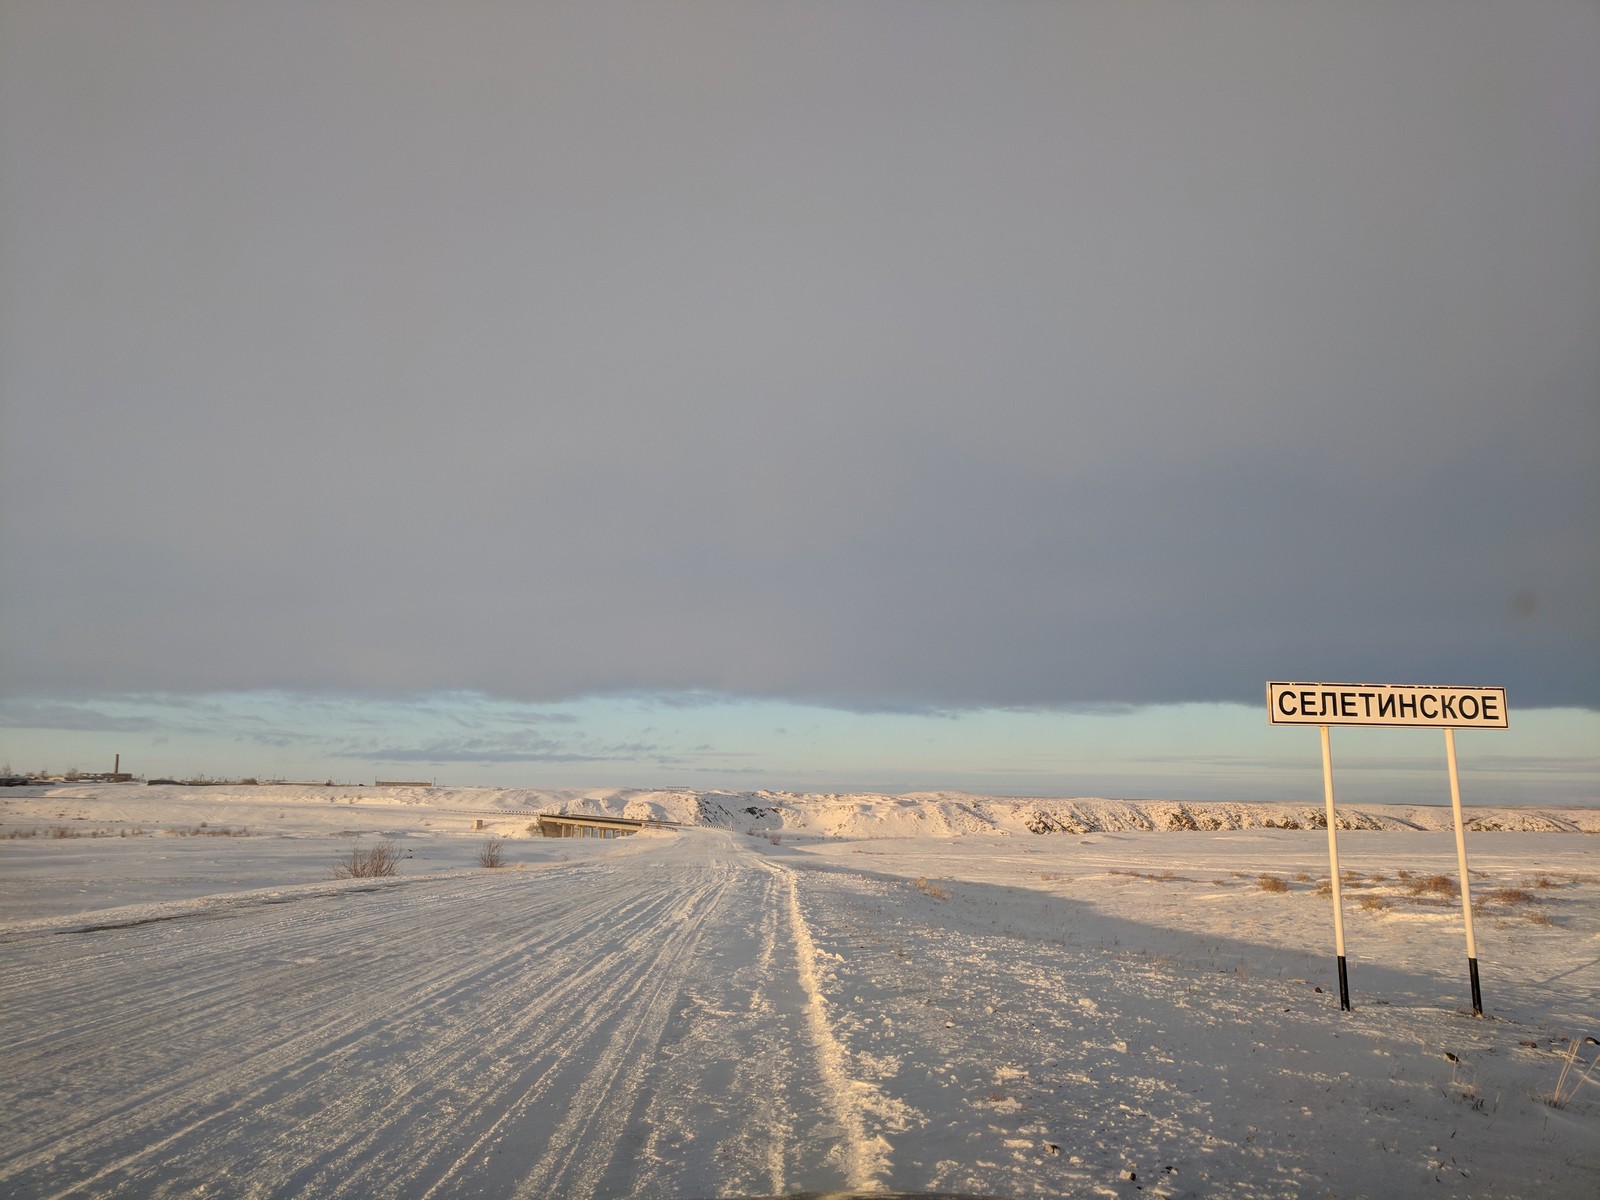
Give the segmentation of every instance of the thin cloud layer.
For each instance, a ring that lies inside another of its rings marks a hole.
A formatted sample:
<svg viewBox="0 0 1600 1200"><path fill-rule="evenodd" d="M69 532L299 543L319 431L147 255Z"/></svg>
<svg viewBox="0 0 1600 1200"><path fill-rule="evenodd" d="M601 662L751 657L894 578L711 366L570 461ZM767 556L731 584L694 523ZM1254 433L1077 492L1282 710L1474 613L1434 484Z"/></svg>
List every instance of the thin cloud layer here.
<svg viewBox="0 0 1600 1200"><path fill-rule="evenodd" d="M437 10L388 5L323 12L135 3L78 23L61 4L8 4L0 44L0 568L0 673L10 694L125 692L476 693L539 702L603 693L706 691L888 710L1253 700L1267 677L1503 683L1517 704L1600 706L1600 403L1600 252L1596 11L1589 5L1449 3L1376 15L1363 8L871 5Z"/></svg>

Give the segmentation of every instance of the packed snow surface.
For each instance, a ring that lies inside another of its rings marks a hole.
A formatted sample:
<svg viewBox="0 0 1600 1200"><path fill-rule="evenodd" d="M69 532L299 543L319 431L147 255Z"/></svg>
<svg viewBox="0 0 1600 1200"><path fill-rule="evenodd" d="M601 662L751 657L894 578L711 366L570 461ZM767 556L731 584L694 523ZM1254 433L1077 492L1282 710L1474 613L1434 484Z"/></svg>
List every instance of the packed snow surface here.
<svg viewBox="0 0 1600 1200"><path fill-rule="evenodd" d="M1468 844L1485 1017L1471 1014L1450 810L1369 807L1340 813L1341 890L1354 1012L1338 1010L1326 834L1312 806L922 796L94 785L0 792L0 1195L23 1197L108 1195L686 1197L835 1189L964 1191L1019 1196L1596 1196L1600 1176L1600 870L1593 810L1472 809ZM557 810L681 822L613 840L532 837L532 816ZM394 878L334 880L334 862L387 836L402 856ZM505 867L476 865L487 837L503 839Z"/></svg>

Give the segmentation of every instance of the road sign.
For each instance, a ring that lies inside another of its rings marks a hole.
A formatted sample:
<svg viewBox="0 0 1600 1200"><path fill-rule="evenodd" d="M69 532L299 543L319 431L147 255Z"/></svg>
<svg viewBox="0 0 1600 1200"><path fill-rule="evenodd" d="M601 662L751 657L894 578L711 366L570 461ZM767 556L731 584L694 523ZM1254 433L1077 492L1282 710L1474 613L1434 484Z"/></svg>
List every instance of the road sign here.
<svg viewBox="0 0 1600 1200"><path fill-rule="evenodd" d="M1455 831L1473 1012L1483 1015L1454 734L1456 728L1508 728L1508 711L1503 687L1439 687L1412 685L1267 682L1269 721L1277 725L1319 725L1320 731L1337 963L1341 1010L1350 1010L1336 834L1337 822L1335 807L1329 725L1348 725L1443 728Z"/></svg>
<svg viewBox="0 0 1600 1200"><path fill-rule="evenodd" d="M1448 728L1508 728L1508 713L1504 687L1456 687L1405 685L1292 682L1268 682L1267 689L1269 717L1271 724L1324 726L1337 725Z"/></svg>

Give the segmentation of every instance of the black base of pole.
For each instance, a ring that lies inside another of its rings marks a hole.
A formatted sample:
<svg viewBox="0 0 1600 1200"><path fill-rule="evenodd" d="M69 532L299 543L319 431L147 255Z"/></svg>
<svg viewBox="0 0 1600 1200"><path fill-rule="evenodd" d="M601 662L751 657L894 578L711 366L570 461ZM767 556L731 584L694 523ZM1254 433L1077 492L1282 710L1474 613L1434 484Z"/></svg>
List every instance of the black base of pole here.
<svg viewBox="0 0 1600 1200"><path fill-rule="evenodd" d="M1345 956L1341 955L1336 958L1339 984L1341 1010L1346 1011L1351 1010L1346 962ZM1475 961L1473 966L1474 980L1476 979L1476 966Z"/></svg>
<svg viewBox="0 0 1600 1200"><path fill-rule="evenodd" d="M1474 958L1468 958L1472 1004L1473 1012L1480 1017L1483 1013L1479 980L1478 961Z"/></svg>

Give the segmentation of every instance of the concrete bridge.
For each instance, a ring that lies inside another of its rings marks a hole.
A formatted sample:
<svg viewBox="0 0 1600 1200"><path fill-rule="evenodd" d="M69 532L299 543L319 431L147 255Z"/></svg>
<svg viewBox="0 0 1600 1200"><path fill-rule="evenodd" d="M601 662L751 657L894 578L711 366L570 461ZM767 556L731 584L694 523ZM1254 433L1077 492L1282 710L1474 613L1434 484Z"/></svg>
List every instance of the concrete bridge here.
<svg viewBox="0 0 1600 1200"><path fill-rule="evenodd" d="M541 835L549 837L589 837L612 838L634 834L644 828L681 828L680 823L651 819L634 819L604 816L541 813L537 819Z"/></svg>

